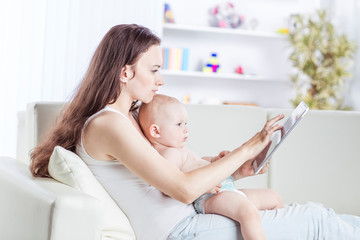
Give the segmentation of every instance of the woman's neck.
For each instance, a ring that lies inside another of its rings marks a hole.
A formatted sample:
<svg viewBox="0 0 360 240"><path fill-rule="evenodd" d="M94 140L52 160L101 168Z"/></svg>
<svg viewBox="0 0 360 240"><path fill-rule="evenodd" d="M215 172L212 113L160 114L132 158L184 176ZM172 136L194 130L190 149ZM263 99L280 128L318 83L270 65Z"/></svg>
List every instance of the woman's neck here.
<svg viewBox="0 0 360 240"><path fill-rule="evenodd" d="M121 112L126 115L129 115L129 112L131 107L134 100L130 98L130 97L123 93L120 93L119 97L117 99L114 103L110 104L107 105Z"/></svg>

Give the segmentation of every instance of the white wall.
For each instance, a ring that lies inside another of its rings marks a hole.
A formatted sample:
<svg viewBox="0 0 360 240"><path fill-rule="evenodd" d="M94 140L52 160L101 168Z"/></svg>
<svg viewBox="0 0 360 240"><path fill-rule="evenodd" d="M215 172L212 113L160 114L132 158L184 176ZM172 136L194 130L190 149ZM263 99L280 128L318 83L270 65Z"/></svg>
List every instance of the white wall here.
<svg viewBox="0 0 360 240"><path fill-rule="evenodd" d="M145 25L162 35L163 0L32 0L2 0L0 10L0 75L0 155L14 156L15 152L17 111L25 109L27 102L36 101L63 101L69 98L74 88L81 79L87 67L94 50L104 34L113 25L123 23L136 23ZM259 19L258 29L272 31L284 23L284 17L293 12L311 12L322 3L326 2L333 9L338 9L339 3L333 4L337 0L319 0L315 1L307 0L254 0L250 1L240 0L234 0L235 6L249 18L255 17ZM185 0L178 1L170 0L177 23L206 25L207 8L225 0L199 0L195 1ZM232 83L226 80L221 87L199 81L192 87L199 88L208 87L209 94L214 96L218 89L235 88L246 88L249 83ZM360 110L360 81L354 79L350 90L352 94L349 100L356 108ZM359 14L360 8L358 1L354 0L346 0L344 4L352 4L354 12ZM355 32L354 37L358 42L360 32L357 23L349 27L351 32ZM267 84L257 90L258 95L268 94ZM172 94L177 95L177 88L185 87L179 79L175 84L175 90ZM282 86L273 92L274 96L283 93L286 89ZM244 91L240 94L246 98L255 97L253 93ZM356 64L356 78L360 76L360 65ZM259 69L269 69L265 66L259 66ZM359 63L360 57L359 53L356 57ZM357 14L353 14L355 23ZM290 97L291 91L285 94ZM355 31L351 31L352 27L356 27ZM199 101L204 96L198 96ZM267 62L259 62L263 65Z"/></svg>
<svg viewBox="0 0 360 240"><path fill-rule="evenodd" d="M162 5L160 0L51 0L9 0L1 1L0 14L0 30L1 34L0 41L0 70L1 74L0 87L0 155L15 156L16 128L16 112L25 109L27 103L33 101L63 101L69 99L74 89L84 74L94 51L104 34L114 25L124 23L137 23L148 27L157 32L161 33Z"/></svg>

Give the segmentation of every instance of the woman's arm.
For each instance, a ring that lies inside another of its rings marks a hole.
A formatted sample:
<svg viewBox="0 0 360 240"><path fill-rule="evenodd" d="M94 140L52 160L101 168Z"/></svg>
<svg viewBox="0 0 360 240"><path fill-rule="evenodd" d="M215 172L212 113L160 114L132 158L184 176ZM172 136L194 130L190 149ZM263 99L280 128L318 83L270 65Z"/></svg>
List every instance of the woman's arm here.
<svg viewBox="0 0 360 240"><path fill-rule="evenodd" d="M253 138L214 163L204 167L185 173L176 168L175 166L160 155L141 135L131 123L124 118L113 114L104 114L104 116L97 118L92 125L87 134L88 139L97 139L97 148L90 150L105 153L110 157L116 158L124 164L128 169L148 183L175 199L188 204L192 202L198 197L211 189L224 179L232 174L244 163L248 160L254 158L268 144L270 135L280 127L272 125L282 118L278 116L267 123L262 131L256 134Z"/></svg>

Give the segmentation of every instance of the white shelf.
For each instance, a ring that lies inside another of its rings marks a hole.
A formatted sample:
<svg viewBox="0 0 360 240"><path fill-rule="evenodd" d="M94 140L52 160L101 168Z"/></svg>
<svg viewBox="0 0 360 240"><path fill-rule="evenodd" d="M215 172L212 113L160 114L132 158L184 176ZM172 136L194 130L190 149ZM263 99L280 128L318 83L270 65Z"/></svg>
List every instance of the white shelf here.
<svg viewBox="0 0 360 240"><path fill-rule="evenodd" d="M171 30L179 31L198 32L203 33L218 34L222 34L240 36L259 37L263 38L264 37L268 38L285 39L286 35L270 32L265 32L248 30L238 29L219 28L213 27L200 26L188 25L173 24L169 23L164 23L163 28L164 31L173 31Z"/></svg>
<svg viewBox="0 0 360 240"><path fill-rule="evenodd" d="M180 100L186 95L190 95L193 103L200 103L209 98L215 98L222 101L237 102L255 102L260 106L269 106L284 107L288 106L289 101L293 85L287 75L288 66L286 60L286 35L271 32L239 29L230 29L211 27L198 25L174 24L168 24L164 23L162 28L163 32L163 42L164 46L186 47L190 49L191 53L189 61L189 67L190 71L170 70L160 70L167 86L163 90L165 94L175 96ZM207 56L210 51L217 51L221 57L222 72L216 73L202 72L201 70L204 63L204 56ZM237 65L236 63L243 64L248 73L254 72L258 74L238 74L233 71Z"/></svg>
<svg viewBox="0 0 360 240"><path fill-rule="evenodd" d="M161 73L164 77L179 77L190 78L188 77L195 78L204 78L217 80L224 79L232 80L247 81L268 82L273 82L286 84L290 84L290 81L286 79L282 78L270 78L265 76L249 75L244 74L244 75L232 73L211 73L196 71L178 71L166 70L162 70Z"/></svg>

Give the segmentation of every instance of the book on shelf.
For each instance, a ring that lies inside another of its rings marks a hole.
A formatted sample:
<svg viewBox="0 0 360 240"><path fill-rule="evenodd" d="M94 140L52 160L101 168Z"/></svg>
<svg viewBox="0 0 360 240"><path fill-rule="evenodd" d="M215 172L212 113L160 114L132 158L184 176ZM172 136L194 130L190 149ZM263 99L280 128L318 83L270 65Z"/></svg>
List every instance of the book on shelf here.
<svg viewBox="0 0 360 240"><path fill-rule="evenodd" d="M163 64L162 69L167 70L186 71L188 70L189 56L189 49L187 48L174 48L164 47L162 50L163 60Z"/></svg>

